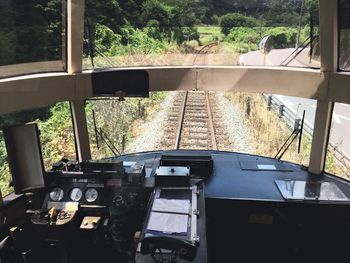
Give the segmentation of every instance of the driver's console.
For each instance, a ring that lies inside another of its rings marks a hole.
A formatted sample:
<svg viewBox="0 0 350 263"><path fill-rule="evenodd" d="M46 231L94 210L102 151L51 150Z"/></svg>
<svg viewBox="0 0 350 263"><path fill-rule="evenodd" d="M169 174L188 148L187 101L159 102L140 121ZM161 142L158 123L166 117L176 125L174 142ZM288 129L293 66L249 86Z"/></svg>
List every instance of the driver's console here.
<svg viewBox="0 0 350 263"><path fill-rule="evenodd" d="M55 166L53 170L47 173L45 185L47 192L43 193L43 199L41 207L27 210L28 220L28 225L25 229L35 238L22 254L26 262L137 262L205 262L197 256L198 246L201 250L206 251L204 195L203 187L199 179L190 179L190 167L159 167L156 173L146 179L145 164L115 160L103 162L89 162L77 164L60 163ZM181 173L185 170L187 174ZM203 246L198 245L202 242Z"/></svg>

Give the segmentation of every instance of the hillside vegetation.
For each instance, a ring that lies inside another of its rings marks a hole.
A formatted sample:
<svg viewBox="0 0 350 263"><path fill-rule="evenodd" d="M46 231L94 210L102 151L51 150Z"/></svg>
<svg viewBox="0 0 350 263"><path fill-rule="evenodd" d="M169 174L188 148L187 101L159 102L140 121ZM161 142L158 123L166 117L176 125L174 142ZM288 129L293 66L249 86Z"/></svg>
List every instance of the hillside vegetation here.
<svg viewBox="0 0 350 263"><path fill-rule="evenodd" d="M274 36L274 48L294 47L298 37L298 26L300 22L301 32L298 42L302 42L309 36L310 30L309 24L311 13L314 18L314 26L318 27L317 0L306 0L301 13L300 12L302 0L295 0L283 1L279 0L253 1L222 1L200 0L196 1L184 0L173 1L161 0L154 0L134 1L107 1L109 5L101 5L93 1L88 1L86 16L86 37L84 53L87 58L84 62L86 67L101 67L114 65L129 66L145 64L150 65L158 65L170 63L181 64L181 62L170 62L160 55L193 53L197 47L213 42L221 42L224 47L232 52L243 53L258 49L258 44L262 37L268 34ZM223 49L214 49L214 53Z"/></svg>

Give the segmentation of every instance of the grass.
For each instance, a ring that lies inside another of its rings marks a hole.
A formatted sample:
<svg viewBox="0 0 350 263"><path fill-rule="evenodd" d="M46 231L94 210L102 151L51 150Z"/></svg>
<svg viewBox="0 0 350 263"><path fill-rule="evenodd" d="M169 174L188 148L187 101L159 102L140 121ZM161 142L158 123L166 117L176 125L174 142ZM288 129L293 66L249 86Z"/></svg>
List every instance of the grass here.
<svg viewBox="0 0 350 263"><path fill-rule="evenodd" d="M149 98L128 98L124 101L113 100L101 101L93 101L88 104L86 109L87 113L88 125L90 139L90 143L93 159L99 159L109 157L113 154L105 142L100 140L99 148L97 145L93 123L91 110L94 109L96 114L96 122L99 129L100 127L108 138L120 153L123 153L129 143L130 143L143 132L140 128L144 123L149 122L158 111L161 103L166 97L166 92L151 92Z"/></svg>
<svg viewBox="0 0 350 263"><path fill-rule="evenodd" d="M221 28L217 26L199 26L198 28L197 26L198 33L199 31L200 38L199 40L201 45L205 45L216 41L222 41L224 37L224 36L221 31Z"/></svg>
<svg viewBox="0 0 350 263"><path fill-rule="evenodd" d="M227 93L226 96L232 102L239 106L240 110L246 114L247 118L247 124L250 129L250 137L251 146L253 149L253 154L272 157L276 154L278 150L283 144L292 131L288 125L278 117L276 112L272 110L270 111L267 110L267 104L264 98L261 94L235 93ZM310 157L311 147L311 138L304 135L301 144L301 152L299 155L297 151L298 145L298 139L294 142L285 154L282 160L288 161L306 166L308 166ZM345 163L345 161L338 161L335 157L334 150L329 149L327 155L325 171L348 180L349 180L350 170L350 164Z"/></svg>
<svg viewBox="0 0 350 263"><path fill-rule="evenodd" d="M344 160L338 160L335 156L335 149L329 148L328 149L327 157L326 159L325 170L326 172L340 177L349 180L350 178L350 164L348 163Z"/></svg>
<svg viewBox="0 0 350 263"><path fill-rule="evenodd" d="M247 124L250 130L250 140L252 149L254 154L271 157L274 157L275 155L291 133L290 127L285 123L279 119L277 115L273 110L269 111L267 108L267 104L264 98L261 94L235 93L229 93L225 96L240 108L240 110L246 114L247 120ZM311 139L305 136L304 136L302 141L300 154L297 153L298 142L296 139L281 159L283 160L308 166L311 147Z"/></svg>

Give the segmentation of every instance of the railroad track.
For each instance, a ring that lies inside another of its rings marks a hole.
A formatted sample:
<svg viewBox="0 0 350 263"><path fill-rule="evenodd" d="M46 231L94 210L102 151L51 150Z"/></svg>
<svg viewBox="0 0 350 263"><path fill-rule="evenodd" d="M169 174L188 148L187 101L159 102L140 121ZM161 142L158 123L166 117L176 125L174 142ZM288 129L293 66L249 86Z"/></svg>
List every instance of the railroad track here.
<svg viewBox="0 0 350 263"><path fill-rule="evenodd" d="M165 149L183 149L206 150L212 150L225 149L225 141L227 138L222 135L226 132L222 124L224 120L220 118L220 112L216 104L216 98L214 93L199 91L190 91L186 92L180 92L174 98L173 106L169 110L165 130L166 137L164 138L162 148Z"/></svg>
<svg viewBox="0 0 350 263"><path fill-rule="evenodd" d="M193 60L192 65L199 64L207 64L206 61L207 57L206 56L212 47L219 45L218 44L218 42L212 42L214 43L210 43L206 45L205 45L199 49L195 52ZM199 63L199 62L201 58L202 62Z"/></svg>

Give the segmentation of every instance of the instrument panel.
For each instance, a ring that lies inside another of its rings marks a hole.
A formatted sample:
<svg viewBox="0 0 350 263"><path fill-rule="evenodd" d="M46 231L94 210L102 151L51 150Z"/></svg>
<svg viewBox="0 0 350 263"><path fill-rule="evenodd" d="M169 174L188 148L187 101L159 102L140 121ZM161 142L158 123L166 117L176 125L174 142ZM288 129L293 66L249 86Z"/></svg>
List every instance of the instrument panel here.
<svg viewBox="0 0 350 263"><path fill-rule="evenodd" d="M135 196L139 196L145 176L145 166L142 164L133 163L130 167L125 165L123 169L113 171L55 171L49 172L47 177L48 193L46 196L46 205L50 202L59 202L63 203L68 202L76 202L79 206L96 207L102 206L107 207L113 204L114 197L118 195L122 195L124 199L130 202L134 202Z"/></svg>
<svg viewBox="0 0 350 263"><path fill-rule="evenodd" d="M58 202L77 202L81 205L90 205L107 206L106 187L108 180L107 178L100 178L102 179L94 178L55 178L48 184L50 185L48 191L47 201Z"/></svg>
<svg viewBox="0 0 350 263"><path fill-rule="evenodd" d="M79 187L73 187L69 192L68 196L69 196L70 201L76 202L85 201L88 203L92 203L96 201L98 199L99 195L99 191L95 188L87 188L83 194L83 190ZM62 201L66 194L62 188L58 187L54 187L50 192L49 194L51 201L58 202Z"/></svg>

